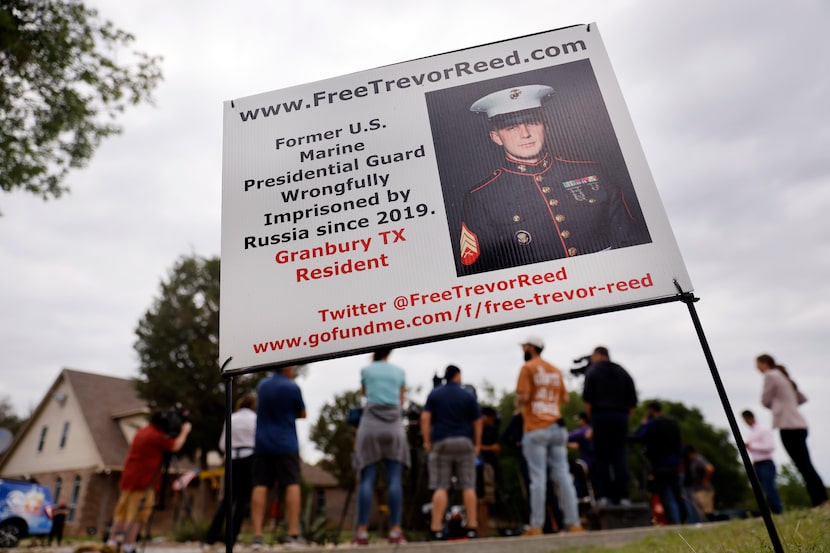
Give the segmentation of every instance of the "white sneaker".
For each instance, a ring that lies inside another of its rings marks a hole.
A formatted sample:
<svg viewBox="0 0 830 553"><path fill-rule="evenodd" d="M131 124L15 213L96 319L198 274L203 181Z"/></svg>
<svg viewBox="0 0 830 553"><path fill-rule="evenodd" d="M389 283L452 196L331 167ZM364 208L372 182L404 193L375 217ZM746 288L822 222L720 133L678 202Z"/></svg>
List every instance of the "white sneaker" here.
<svg viewBox="0 0 830 553"><path fill-rule="evenodd" d="M286 549L297 549L304 548L308 546L308 544L305 539L300 536L294 537L288 536L283 546Z"/></svg>

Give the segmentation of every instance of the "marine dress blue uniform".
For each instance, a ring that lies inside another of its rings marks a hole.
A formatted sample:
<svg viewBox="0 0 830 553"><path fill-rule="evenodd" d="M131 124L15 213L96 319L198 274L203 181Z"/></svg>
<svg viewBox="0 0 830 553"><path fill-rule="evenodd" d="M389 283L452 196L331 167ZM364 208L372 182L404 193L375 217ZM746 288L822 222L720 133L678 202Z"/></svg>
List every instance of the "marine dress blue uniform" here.
<svg viewBox="0 0 830 553"><path fill-rule="evenodd" d="M575 256L630 245L635 223L622 194L609 180L596 162L568 160L546 154L533 164L505 158L504 164L465 195L460 242L461 263L468 268L469 274Z"/></svg>
<svg viewBox="0 0 830 553"><path fill-rule="evenodd" d="M493 141L505 148L503 164L466 193L464 197L460 235L460 274L471 274L571 257L638 244L650 241L645 225L635 220L623 194L596 161L567 159L552 155L545 145L547 138L543 132L530 140L540 146L524 160L517 159L499 135L503 129L535 127L538 134L540 126L548 125L541 103L553 96L553 88L545 85L527 85L497 91L477 100L469 110L487 115Z"/></svg>

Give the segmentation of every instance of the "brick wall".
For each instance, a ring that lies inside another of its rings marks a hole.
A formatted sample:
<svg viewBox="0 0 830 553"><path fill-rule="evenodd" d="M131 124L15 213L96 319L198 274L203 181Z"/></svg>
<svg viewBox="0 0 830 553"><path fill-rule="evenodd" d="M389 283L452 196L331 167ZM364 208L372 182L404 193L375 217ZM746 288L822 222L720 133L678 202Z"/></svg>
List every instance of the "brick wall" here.
<svg viewBox="0 0 830 553"><path fill-rule="evenodd" d="M110 523L119 492L118 487L120 473L106 473L90 469L86 470L40 473L31 475L42 485L48 487L54 496L57 477L62 478L62 488L59 499L66 502L70 507L75 478L80 476L80 487L71 520L67 520L64 532L65 537L88 537L94 540L100 540ZM151 520L150 530L153 535L173 536L173 530L177 521L182 524L190 524L190 515L199 525L206 525L214 513L218 500L216 491L211 489L207 482L203 483L204 491L199 490L199 481L195 480L185 492L190 498L190 513L187 512L185 497L168 490L166 497L166 508L161 511L155 511Z"/></svg>

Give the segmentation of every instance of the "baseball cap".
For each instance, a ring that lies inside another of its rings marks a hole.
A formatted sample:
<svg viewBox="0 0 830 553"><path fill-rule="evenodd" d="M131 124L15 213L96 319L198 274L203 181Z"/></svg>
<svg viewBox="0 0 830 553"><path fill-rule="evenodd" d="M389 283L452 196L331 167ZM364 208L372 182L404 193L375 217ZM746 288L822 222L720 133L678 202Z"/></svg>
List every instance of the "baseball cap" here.
<svg viewBox="0 0 830 553"><path fill-rule="evenodd" d="M530 345L534 346L540 350L544 348L544 341L540 337L536 336L529 336L519 345Z"/></svg>

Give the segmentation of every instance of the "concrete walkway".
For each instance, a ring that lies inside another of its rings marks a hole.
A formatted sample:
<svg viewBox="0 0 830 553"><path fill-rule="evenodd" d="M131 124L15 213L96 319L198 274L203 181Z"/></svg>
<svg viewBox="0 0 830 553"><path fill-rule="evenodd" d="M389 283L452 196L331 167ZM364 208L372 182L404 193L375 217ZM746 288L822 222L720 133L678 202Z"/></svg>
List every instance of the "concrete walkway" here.
<svg viewBox="0 0 830 553"><path fill-rule="evenodd" d="M535 537L513 537L485 538L473 540L440 542L417 542L396 546L381 542L367 546L359 547L349 544L318 546L288 549L279 545L267 546L260 550L263 553L275 553L283 551L298 551L311 553L335 551L345 553L372 552L421 553L498 553L506 551L513 553L548 553L564 547L585 546L605 547L620 546L658 533L675 532L689 527L650 527L644 527L597 531L590 531L579 534L562 533ZM148 553L204 553L198 543L178 543L165 542L148 544L144 550ZM70 547L65 545L61 547L21 547L16 550L22 553L46 552L55 553L74 553L76 545ZM251 547L245 544L238 544L233 553L252 553ZM218 546L212 549L205 549L205 553L224 553L224 548ZM95 542L95 546L100 546L100 542Z"/></svg>

